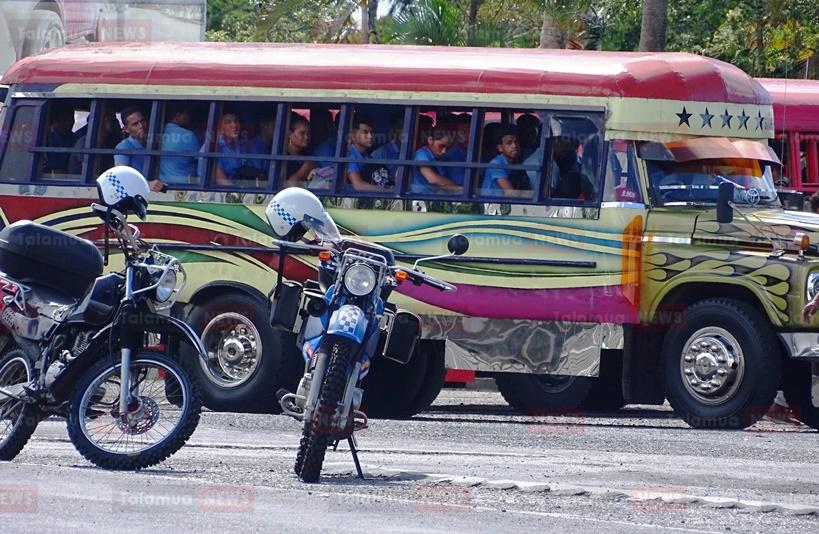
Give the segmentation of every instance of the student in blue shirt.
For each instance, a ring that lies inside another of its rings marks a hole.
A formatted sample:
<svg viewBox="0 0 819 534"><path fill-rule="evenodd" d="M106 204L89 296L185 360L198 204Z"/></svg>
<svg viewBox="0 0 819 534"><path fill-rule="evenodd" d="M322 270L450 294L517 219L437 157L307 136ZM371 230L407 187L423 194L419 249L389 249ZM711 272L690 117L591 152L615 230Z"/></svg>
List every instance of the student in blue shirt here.
<svg viewBox="0 0 819 534"><path fill-rule="evenodd" d="M467 152L471 122L471 115L465 114L454 115L445 123L445 127L451 129L453 136L453 144L447 152L443 159L450 162L466 162ZM465 176L465 167L446 167L446 175L455 182L462 184Z"/></svg>
<svg viewBox="0 0 819 534"><path fill-rule="evenodd" d="M398 160L400 156L401 138L403 133L404 119L404 113L401 111L394 113L391 117L389 136L389 141L385 144L374 150L371 155L373 159L392 160ZM397 165L389 164L386 167L392 180L394 181L397 169Z"/></svg>
<svg viewBox="0 0 819 534"><path fill-rule="evenodd" d="M371 159L370 152L374 143L374 136L371 119L363 114L356 114L353 119L348 158L359 160L347 164L347 179L350 185L357 191L378 191L390 186L390 177L386 166L366 162Z"/></svg>
<svg viewBox="0 0 819 534"><path fill-rule="evenodd" d="M114 148L118 150L145 151L148 131L148 122L141 110L135 107L128 107L121 112L120 117L123 127L123 132L128 135ZM147 156L140 154L114 154L114 165L122 165L131 167L145 175L147 170ZM149 180L149 184L152 191L163 191L166 185L160 180Z"/></svg>
<svg viewBox="0 0 819 534"><path fill-rule="evenodd" d="M170 121L165 125L161 140L161 150L171 152L199 152L200 145L194 133L189 129L191 120L191 113L189 107L182 105L169 106L169 113ZM160 181L171 184L189 184L195 181L197 173L195 158L191 156L162 156L160 160Z"/></svg>
<svg viewBox="0 0 819 534"><path fill-rule="evenodd" d="M427 137L427 144L415 151L414 160L418 162L427 162L431 165L416 166L413 171L412 192L424 194L435 194L441 192L459 192L463 184L449 178L446 169L433 164L439 161L443 161L446 154L453 141L451 132L441 127L434 127Z"/></svg>
<svg viewBox="0 0 819 534"><path fill-rule="evenodd" d="M487 169L484 174L481 189L482 194L488 196L520 196L525 191L519 191L513 182L512 172L509 168L498 167ZM501 165L505 167L518 163L520 155L520 145L514 128L509 125L504 125L497 134L498 140L496 147L499 153L488 162L492 164ZM528 187L529 192L532 187Z"/></svg>
<svg viewBox="0 0 819 534"><path fill-rule="evenodd" d="M221 186L233 186L233 180L240 179L262 179L266 178L258 167L254 166L255 160L245 157L252 152L248 142L241 138L241 124L237 114L229 112L223 114L219 123L219 135L216 151L224 155L217 160L214 182Z"/></svg>

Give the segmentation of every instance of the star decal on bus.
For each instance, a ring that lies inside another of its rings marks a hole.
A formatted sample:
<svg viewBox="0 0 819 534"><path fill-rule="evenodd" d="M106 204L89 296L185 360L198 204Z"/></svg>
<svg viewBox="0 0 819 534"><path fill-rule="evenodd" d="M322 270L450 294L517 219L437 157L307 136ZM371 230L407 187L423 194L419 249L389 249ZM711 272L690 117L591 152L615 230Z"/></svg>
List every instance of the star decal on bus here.
<svg viewBox="0 0 819 534"><path fill-rule="evenodd" d="M704 113L699 114L702 120L702 123L701 128L707 127L711 128L712 126L711 122L714 116L714 115L710 113L707 107L706 107Z"/></svg>
<svg viewBox="0 0 819 534"><path fill-rule="evenodd" d="M689 127L690 127L690 125L689 120L692 115L693 114L687 112L686 107L684 106L681 113L676 113L676 114L679 118L679 122L678 126L682 126L684 124Z"/></svg>
<svg viewBox="0 0 819 534"><path fill-rule="evenodd" d="M746 114L744 109L744 107L740 116L738 116L739 121L739 125L738 128L741 129L743 128L748 129L747 125L748 121L751 117L751 116Z"/></svg>
<svg viewBox="0 0 819 534"><path fill-rule="evenodd" d="M756 119L758 122L756 129L757 130L763 129L764 127L765 118L762 116L761 111L758 111L758 116Z"/></svg>
<svg viewBox="0 0 819 534"><path fill-rule="evenodd" d="M728 113L727 108L722 116L721 115L722 121L722 128L726 127L731 128L731 121L733 117L733 116Z"/></svg>

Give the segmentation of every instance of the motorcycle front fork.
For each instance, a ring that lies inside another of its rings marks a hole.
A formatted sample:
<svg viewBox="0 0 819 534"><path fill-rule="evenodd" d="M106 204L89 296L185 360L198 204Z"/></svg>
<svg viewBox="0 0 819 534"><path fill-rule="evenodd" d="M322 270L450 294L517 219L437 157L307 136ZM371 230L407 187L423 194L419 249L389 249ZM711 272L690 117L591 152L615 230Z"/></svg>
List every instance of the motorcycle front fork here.
<svg viewBox="0 0 819 534"><path fill-rule="evenodd" d="M124 415L129 413L130 397L130 366L132 353L132 349L123 347L121 350L121 381L119 405L119 413Z"/></svg>

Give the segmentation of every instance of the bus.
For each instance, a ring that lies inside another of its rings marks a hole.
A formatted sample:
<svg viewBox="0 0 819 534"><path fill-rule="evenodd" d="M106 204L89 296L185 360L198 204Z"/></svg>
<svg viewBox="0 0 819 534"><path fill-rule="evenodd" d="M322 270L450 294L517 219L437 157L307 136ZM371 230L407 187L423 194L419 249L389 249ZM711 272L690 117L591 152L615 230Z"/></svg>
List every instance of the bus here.
<svg viewBox="0 0 819 534"><path fill-rule="evenodd" d="M392 248L398 261L409 266L417 257L445 254L447 237L458 232L471 239L468 255L424 264L429 273L459 286L448 296L405 284L398 289L396 304L423 317L423 339L406 367L375 358L364 386L369 413L400 418L426 408L441 388L446 368L488 373L512 407L529 414L584 409L585 403L670 403L693 427L744 428L764 413L788 375L803 403L810 383L818 323L801 319L800 310L819 290L819 218L782 210L771 179L780 162L767 143L774 133L772 98L759 83L729 64L696 55L543 50L293 44L114 43L66 47L19 61L3 76L10 89L1 119L0 212L4 225L26 218L99 241L103 236L87 205L96 195L92 180L116 160L140 168L156 190L142 235L180 258L190 276L177 313L198 331L209 353L208 363L198 366L208 407L223 410L270 410L277 387L291 384L302 368L293 334L273 331L268 320L269 292L279 271L293 282L316 277L315 257L289 257L280 267L263 210L274 193L285 186L307 187L321 198L343 232Z"/></svg>
<svg viewBox="0 0 819 534"><path fill-rule="evenodd" d="M757 79L773 97L775 127L776 133L773 146L781 156L783 164L782 186L808 194L819 193L819 81L799 79Z"/></svg>

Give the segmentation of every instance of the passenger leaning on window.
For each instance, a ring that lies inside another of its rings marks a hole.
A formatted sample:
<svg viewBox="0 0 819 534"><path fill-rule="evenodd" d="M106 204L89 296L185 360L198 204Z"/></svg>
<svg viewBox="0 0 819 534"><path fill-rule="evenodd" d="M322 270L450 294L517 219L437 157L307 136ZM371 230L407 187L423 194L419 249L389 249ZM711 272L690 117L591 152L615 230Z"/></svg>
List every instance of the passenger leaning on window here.
<svg viewBox="0 0 819 534"><path fill-rule="evenodd" d="M171 120L165 125L161 140L161 150L167 152L198 152L200 145L195 134L190 130L191 114L189 107L182 105L169 105L167 115ZM191 156L161 156L160 161L160 178L163 182L173 184L189 184L195 182L197 173L195 158Z"/></svg>
<svg viewBox="0 0 819 534"><path fill-rule="evenodd" d="M309 122L302 116L296 113L291 113L289 121L289 130L285 148L286 155L291 156L308 156L311 139L311 128ZM311 161L290 160L285 162L285 174L286 186L303 186L308 180L312 171L316 168L316 163Z"/></svg>
<svg viewBox="0 0 819 534"><path fill-rule="evenodd" d="M350 185L357 191L378 191L391 186L389 172L386 166L366 162L371 159L370 152L374 143L374 137L371 118L362 114L356 114L353 120L348 157L357 161L352 162L347 165L347 179Z"/></svg>
<svg viewBox="0 0 819 534"><path fill-rule="evenodd" d="M500 153L488 162L502 167L490 168L485 171L481 189L481 194L489 196L517 196L528 195L532 188L526 184L516 184L513 175L526 175L522 172L516 172L504 167L518 163L521 151L515 128L510 125L504 125L497 133L497 142L496 149Z"/></svg>
<svg viewBox="0 0 819 534"><path fill-rule="evenodd" d="M460 192L462 185L449 177L445 168L433 164L437 162L443 161L447 151L453 142L452 133L441 127L436 127L426 136L427 144L415 152L414 158L415 162L426 162L430 165L419 165L414 168L411 191L416 193L427 194L433 194L441 192Z"/></svg>

